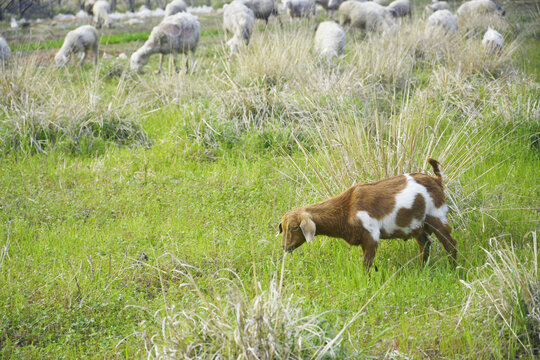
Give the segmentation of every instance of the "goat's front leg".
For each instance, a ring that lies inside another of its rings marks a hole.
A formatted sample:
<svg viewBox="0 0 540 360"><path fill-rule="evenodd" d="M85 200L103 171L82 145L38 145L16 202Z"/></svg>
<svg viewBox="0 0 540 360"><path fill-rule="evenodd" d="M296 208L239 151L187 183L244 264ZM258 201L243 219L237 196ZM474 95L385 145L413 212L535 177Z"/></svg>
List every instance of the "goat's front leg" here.
<svg viewBox="0 0 540 360"><path fill-rule="evenodd" d="M362 245L363 253L363 261L364 267L366 270L370 270L370 269L373 264L373 262L378 245L378 239L373 239L372 235L368 235L363 237Z"/></svg>

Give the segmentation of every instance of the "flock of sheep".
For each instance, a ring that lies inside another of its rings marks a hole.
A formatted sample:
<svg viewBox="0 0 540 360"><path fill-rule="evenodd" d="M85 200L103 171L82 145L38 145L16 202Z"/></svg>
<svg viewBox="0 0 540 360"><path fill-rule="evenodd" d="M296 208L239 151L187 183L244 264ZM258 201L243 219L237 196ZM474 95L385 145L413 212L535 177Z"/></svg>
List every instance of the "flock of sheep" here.
<svg viewBox="0 0 540 360"><path fill-rule="evenodd" d="M333 21L323 21L318 25L315 35L315 49L321 57L332 58L343 53L346 40L345 25L383 34L395 32L399 28L396 18L411 16L411 7L410 0L396 0L390 3L386 0L283 0L290 17L310 17L315 14L316 4L320 5L332 14L337 9L340 23ZM187 7L183 0L174 0L166 6L164 18L161 23L154 27L147 41L131 56L130 65L133 70L141 71L153 54L161 54L160 69L163 55L172 54L176 68L177 55L191 53L193 58L200 39L201 28L197 17L187 12ZM504 16L506 12L493 0L472 0L464 2L457 10L456 15L451 12L449 4L444 1L433 0L432 4L426 6L426 12L429 16L425 26L425 36L435 38L453 35L458 31L458 21L462 24L473 21L478 17L487 15ZM264 19L267 23L270 16L275 15L280 22L276 0L235 0L225 6L223 13L223 26L226 33L233 36L226 42L232 53L239 51L240 46L248 46L256 19ZM98 60L99 33L94 26L84 25L68 33L61 48L55 56L56 65L63 66L68 62L72 54L79 54L81 65L90 49L94 52L96 64ZM109 26L108 12L110 8L106 0L87 0L83 5L85 10L93 17L96 27ZM488 28L481 43L492 53L501 53L504 45L503 36L494 29ZM11 57L11 51L5 40L0 35L0 63L7 63Z"/></svg>

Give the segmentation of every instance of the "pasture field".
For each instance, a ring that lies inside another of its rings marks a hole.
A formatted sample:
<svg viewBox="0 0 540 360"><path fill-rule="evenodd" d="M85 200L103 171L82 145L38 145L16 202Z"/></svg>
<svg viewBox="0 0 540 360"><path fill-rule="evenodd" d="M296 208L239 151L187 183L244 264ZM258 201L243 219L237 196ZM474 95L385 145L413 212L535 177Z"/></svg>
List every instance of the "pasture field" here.
<svg viewBox="0 0 540 360"><path fill-rule="evenodd" d="M81 67L55 68L53 59L65 33L79 24L70 21L52 26L49 20L26 29L10 29L6 22L0 24L0 31L15 52L13 64L0 71L0 358L79 358L354 359L534 359L540 357L540 288L538 255L540 139L540 20L538 4L506 1L506 18L496 24L505 37L505 50L499 58L485 53L480 46L483 30L462 30L453 38L437 42L423 40L423 1L414 1L413 21L404 20L398 33L384 37L348 30L345 54L331 63L320 60L311 48L316 21L291 21L283 14L283 28L272 18L267 28L259 21L249 46L233 57L225 47L220 14L200 15L202 35L193 71L174 73L171 61L159 75L156 55L141 75L129 71L129 63L116 57L123 52L129 55L142 44L159 18L131 26L118 21L112 29L102 31L100 55L106 54L96 68L88 61ZM453 268L440 244L434 240L428 265L420 266L416 241L382 240L374 262L379 271L366 272L362 266L362 250L337 239L321 237L284 256L277 233L280 218L287 210L334 196L350 186L408 172L431 172L426 158L437 158L445 175L450 216L458 246L458 266ZM329 16L321 10L317 22Z"/></svg>

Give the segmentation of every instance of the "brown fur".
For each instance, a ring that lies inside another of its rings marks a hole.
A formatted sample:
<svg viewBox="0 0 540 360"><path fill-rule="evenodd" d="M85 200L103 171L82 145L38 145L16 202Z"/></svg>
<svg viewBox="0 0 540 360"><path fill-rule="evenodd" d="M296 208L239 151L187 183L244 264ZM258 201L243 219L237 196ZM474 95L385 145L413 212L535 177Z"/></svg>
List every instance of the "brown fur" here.
<svg viewBox="0 0 540 360"><path fill-rule="evenodd" d="M455 261L457 253L455 247L456 243L450 234L452 228L436 217L426 215L426 199L421 194L417 194L411 208L399 208L395 221L400 228L408 227L414 219L420 220L424 219L423 226L406 233L399 229L388 235L382 228L378 239L373 239L372 233L364 225L357 215L359 211L366 211L371 218L379 220L392 213L396 205L396 195L407 187L407 178L402 175L372 183L356 185L348 189L341 194L319 203L298 208L285 214L280 225L280 230L283 234L282 247L287 251L292 251L307 241L311 241L315 235L324 235L343 239L351 245L361 245L364 252L364 265L368 268L372 265L379 239L393 238L406 238L415 237L419 245L423 261L428 261L430 242L427 234L434 233ZM425 187L435 206L439 209L444 203L444 195L441 175L436 160L428 159L436 176L432 177L424 174L409 174L417 183Z"/></svg>

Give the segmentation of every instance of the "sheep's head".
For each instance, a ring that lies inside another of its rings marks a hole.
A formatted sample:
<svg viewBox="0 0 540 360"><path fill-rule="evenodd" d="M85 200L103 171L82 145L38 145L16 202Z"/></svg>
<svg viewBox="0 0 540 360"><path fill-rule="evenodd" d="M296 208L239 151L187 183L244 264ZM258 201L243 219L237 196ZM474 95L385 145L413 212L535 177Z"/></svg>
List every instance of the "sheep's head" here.
<svg viewBox="0 0 540 360"><path fill-rule="evenodd" d="M505 16L506 13L504 9L498 4L493 0L492 1L496 8L497 12L497 14L501 16Z"/></svg>
<svg viewBox="0 0 540 360"><path fill-rule="evenodd" d="M142 56L142 54L138 51L134 53L133 53L130 59L130 63L131 69L135 71L140 72L142 71L143 66L147 64L149 60L149 56Z"/></svg>
<svg viewBox="0 0 540 360"><path fill-rule="evenodd" d="M55 62L58 67L61 67L65 65L69 60L68 56L63 52L58 52L55 56Z"/></svg>
<svg viewBox="0 0 540 360"><path fill-rule="evenodd" d="M282 242L282 247L284 251L291 252L303 244L304 242L313 240L316 232L316 226L310 214L304 211L297 211L293 210L283 216L281 223L279 225L279 234L283 233Z"/></svg>
<svg viewBox="0 0 540 360"><path fill-rule="evenodd" d="M335 50L331 49L324 49L320 54L320 58L326 61L330 61L334 58L338 56L338 54Z"/></svg>

